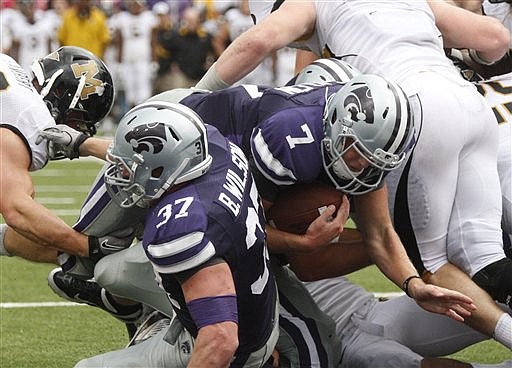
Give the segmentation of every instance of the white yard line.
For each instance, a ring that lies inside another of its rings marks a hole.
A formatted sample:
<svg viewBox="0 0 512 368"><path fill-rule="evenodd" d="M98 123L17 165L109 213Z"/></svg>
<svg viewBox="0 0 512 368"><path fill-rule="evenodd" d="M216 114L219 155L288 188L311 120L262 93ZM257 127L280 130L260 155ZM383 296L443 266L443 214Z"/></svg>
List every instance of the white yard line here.
<svg viewBox="0 0 512 368"><path fill-rule="evenodd" d="M79 169L51 169L47 168L31 173L32 176L37 177L77 177L90 176L94 177L98 175L101 167L97 169L87 169L83 170Z"/></svg>
<svg viewBox="0 0 512 368"><path fill-rule="evenodd" d="M63 192L74 193L78 192L83 193L88 193L91 187L90 185L35 185L36 193L48 192L51 193L61 193Z"/></svg>
<svg viewBox="0 0 512 368"><path fill-rule="evenodd" d="M37 197L37 202L38 202L45 205L54 204L58 204L62 205L63 204L67 204L71 205L76 203L76 202L75 198L67 197Z"/></svg>
<svg viewBox="0 0 512 368"><path fill-rule="evenodd" d="M57 307L80 306L87 306L87 304L82 304L70 302L8 302L6 303L0 303L0 308L10 309L15 308L23 308L44 307Z"/></svg>
<svg viewBox="0 0 512 368"><path fill-rule="evenodd" d="M5 303L0 303L0 308L8 309L17 308L21 308L44 307L58 307L79 306L87 306L87 304L82 304L70 302L25 302L21 303L15 302L9 302ZM400 296L405 294L402 292L375 292L374 295L378 298L384 297L391 298Z"/></svg>

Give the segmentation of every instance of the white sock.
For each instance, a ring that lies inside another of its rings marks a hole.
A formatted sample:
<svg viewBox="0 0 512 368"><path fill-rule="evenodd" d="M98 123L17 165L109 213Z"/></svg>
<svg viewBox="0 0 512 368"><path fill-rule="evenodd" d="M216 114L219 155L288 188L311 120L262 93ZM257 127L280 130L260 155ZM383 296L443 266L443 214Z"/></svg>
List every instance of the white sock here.
<svg viewBox="0 0 512 368"><path fill-rule="evenodd" d="M508 368L512 367L512 360L508 360L501 363L493 364L487 364L471 363L471 366L474 368Z"/></svg>
<svg viewBox="0 0 512 368"><path fill-rule="evenodd" d="M512 350L512 318L509 314L505 313L500 317L497 323L494 332L494 339L502 344L508 348Z"/></svg>
<svg viewBox="0 0 512 368"><path fill-rule="evenodd" d="M6 224L0 224L0 256L12 256L5 248L4 243L4 239L5 233L8 227L8 225Z"/></svg>

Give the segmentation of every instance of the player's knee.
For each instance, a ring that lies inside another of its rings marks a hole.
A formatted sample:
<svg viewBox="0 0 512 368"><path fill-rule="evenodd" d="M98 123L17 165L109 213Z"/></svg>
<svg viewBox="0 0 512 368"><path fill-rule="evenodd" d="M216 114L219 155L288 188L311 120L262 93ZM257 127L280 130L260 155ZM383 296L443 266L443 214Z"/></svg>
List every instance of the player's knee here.
<svg viewBox="0 0 512 368"><path fill-rule="evenodd" d="M473 277L473 281L478 285L489 293L493 299L503 303L511 304L512 290L512 259L508 258L504 258L487 266L478 272Z"/></svg>
<svg viewBox="0 0 512 368"><path fill-rule="evenodd" d="M115 291L123 288L124 278L122 277L123 273L123 262L120 262L119 259L118 254L114 254L101 258L97 263L94 270L94 275L96 282L109 291L115 294Z"/></svg>

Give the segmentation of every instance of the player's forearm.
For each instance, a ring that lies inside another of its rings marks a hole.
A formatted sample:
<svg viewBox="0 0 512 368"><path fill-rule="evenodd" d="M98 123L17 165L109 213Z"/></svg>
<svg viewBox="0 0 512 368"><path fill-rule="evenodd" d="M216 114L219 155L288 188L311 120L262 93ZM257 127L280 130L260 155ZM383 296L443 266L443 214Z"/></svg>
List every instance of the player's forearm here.
<svg viewBox="0 0 512 368"><path fill-rule="evenodd" d="M277 37L274 36L275 30L267 27L255 26L239 36L227 47L207 73L198 83L196 87L201 89L214 90L224 88L235 83L255 69L269 54L285 45L276 42Z"/></svg>
<svg viewBox="0 0 512 368"><path fill-rule="evenodd" d="M112 140L108 139L94 138L94 137L86 140L80 145L79 150L80 156L92 156L98 158L102 160L106 160L106 156L107 150L109 146L112 142Z"/></svg>
<svg viewBox="0 0 512 368"><path fill-rule="evenodd" d="M286 232L276 229L268 224L265 229L267 236L267 245L270 253L299 253L310 252L316 250L315 246L308 245L307 239L305 236Z"/></svg>
<svg viewBox="0 0 512 368"><path fill-rule="evenodd" d="M20 195L15 197L16 199L11 206L4 208L3 216L7 224L20 234L41 246L49 246L71 254L82 256L88 256L88 240L86 236L76 231L69 226L61 219L55 215L49 210L29 197ZM6 242L6 248L11 245Z"/></svg>
<svg viewBox="0 0 512 368"><path fill-rule="evenodd" d="M224 322L218 324L205 326L200 329L197 336L191 358L188 365L189 368L228 367L238 347L238 327L236 323L230 322Z"/></svg>
<svg viewBox="0 0 512 368"><path fill-rule="evenodd" d="M42 246L23 236L9 227L5 233L4 242L4 246L9 255L19 257L33 262L42 263L58 264L58 250L48 246Z"/></svg>
<svg viewBox="0 0 512 368"><path fill-rule="evenodd" d="M478 14L472 12L443 2L433 0L429 0L429 4L435 16L436 24L443 36L444 48L466 48L476 50L480 58L488 62L493 62L502 58L509 49L510 39L510 33L499 21L491 17Z"/></svg>
<svg viewBox="0 0 512 368"><path fill-rule="evenodd" d="M398 236L392 227L387 227L382 229L382 233L377 236L371 236L365 239L365 243L367 244L369 253L372 259L381 271L385 274L387 278L394 282L397 286L401 287L404 280L413 275L419 274L410 261L405 250L402 245Z"/></svg>
<svg viewBox="0 0 512 368"><path fill-rule="evenodd" d="M387 198L387 189L385 186L375 191L359 196L354 197L356 211L358 220L357 224L372 260L388 278L400 287L405 279L412 275L418 274L410 261L398 235L394 229L389 214Z"/></svg>

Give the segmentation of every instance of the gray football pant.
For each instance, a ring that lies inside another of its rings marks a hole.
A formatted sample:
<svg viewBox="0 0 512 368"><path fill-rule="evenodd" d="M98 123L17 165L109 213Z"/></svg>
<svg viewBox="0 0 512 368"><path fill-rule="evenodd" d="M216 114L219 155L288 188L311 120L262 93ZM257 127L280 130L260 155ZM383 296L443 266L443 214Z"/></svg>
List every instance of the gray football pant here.
<svg viewBox="0 0 512 368"><path fill-rule="evenodd" d="M99 368L115 367L122 368L138 367L165 368L186 368L191 356L194 345L194 339L177 318L174 318L169 328L165 329L148 339L138 344L119 350L109 352L85 359L81 360L75 367L80 368L89 367ZM278 305L276 302L274 325L272 332L267 342L263 347L256 351L252 352L243 366L243 368L260 368L267 362L272 353L279 336L278 315Z"/></svg>
<svg viewBox="0 0 512 368"><path fill-rule="evenodd" d="M309 367L335 367L339 361L341 352L341 342L335 331L336 326L334 321L319 309L307 290L291 271L286 267L273 265L273 270L278 288L280 301L280 328L279 339L276 347L287 364L290 368ZM164 290L158 286L152 266L145 254L142 245L138 243L132 247L122 251L105 257L98 262L95 269L95 278L98 283L112 293L133 300L140 301L169 316L173 315L172 307Z"/></svg>

